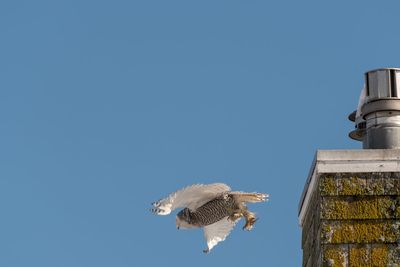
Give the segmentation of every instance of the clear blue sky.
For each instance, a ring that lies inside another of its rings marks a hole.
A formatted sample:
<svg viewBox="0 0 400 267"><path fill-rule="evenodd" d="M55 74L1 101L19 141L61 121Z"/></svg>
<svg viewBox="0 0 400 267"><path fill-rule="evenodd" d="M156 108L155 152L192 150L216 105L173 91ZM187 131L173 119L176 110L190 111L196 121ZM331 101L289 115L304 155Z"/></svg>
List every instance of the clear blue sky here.
<svg viewBox="0 0 400 267"><path fill-rule="evenodd" d="M379 67L400 66L399 1L70 1L2 1L0 8L0 267L140 266L301 266L300 230L297 219L297 206L316 149L342 149L361 148L360 144L346 137L353 126L346 118L356 107L365 71ZM238 227L207 256L201 252L206 246L201 230L184 231L175 229L175 216L161 217L149 214L150 203L188 184L224 182L236 190L267 192L271 194L271 202L252 206L260 218L253 232L244 232Z"/></svg>

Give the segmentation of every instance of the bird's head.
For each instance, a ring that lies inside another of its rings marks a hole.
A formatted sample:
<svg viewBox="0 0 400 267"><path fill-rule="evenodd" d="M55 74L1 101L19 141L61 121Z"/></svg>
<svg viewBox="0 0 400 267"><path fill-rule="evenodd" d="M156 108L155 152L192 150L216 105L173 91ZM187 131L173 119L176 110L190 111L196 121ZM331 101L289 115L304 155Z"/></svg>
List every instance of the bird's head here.
<svg viewBox="0 0 400 267"><path fill-rule="evenodd" d="M176 225L177 229L185 229L192 228L196 227L194 225L190 223L190 212L188 208L185 208L178 213L176 217Z"/></svg>

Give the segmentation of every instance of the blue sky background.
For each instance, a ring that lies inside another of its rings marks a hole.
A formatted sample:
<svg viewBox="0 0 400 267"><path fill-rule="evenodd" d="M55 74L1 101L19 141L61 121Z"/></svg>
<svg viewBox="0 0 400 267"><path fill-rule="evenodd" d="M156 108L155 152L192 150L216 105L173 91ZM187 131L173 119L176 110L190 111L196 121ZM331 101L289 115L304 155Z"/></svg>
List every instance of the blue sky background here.
<svg viewBox="0 0 400 267"><path fill-rule="evenodd" d="M346 137L353 126L346 118L356 107L365 71L381 67L400 66L399 1L70 1L3 1L0 5L0 267L106 266L260 266L301 266L300 230L297 218L298 203L316 149L342 149L361 148L360 144ZM271 202L252 206L260 218L253 232L244 232L239 227L207 256L201 252L206 246L201 230L176 231L174 216L158 217L149 213L150 203L188 184L225 182L236 190L267 192L271 194Z"/></svg>

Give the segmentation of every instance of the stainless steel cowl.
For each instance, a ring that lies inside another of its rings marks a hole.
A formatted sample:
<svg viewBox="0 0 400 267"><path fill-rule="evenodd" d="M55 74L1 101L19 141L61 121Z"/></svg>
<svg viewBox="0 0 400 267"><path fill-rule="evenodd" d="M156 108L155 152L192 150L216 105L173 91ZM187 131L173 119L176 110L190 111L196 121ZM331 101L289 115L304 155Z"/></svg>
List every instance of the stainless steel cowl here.
<svg viewBox="0 0 400 267"><path fill-rule="evenodd" d="M391 149L400 148L400 68L383 68L365 72L365 86L360 97L359 105L356 111L349 115L349 119L355 122L355 130L349 133L350 138L363 142L363 149Z"/></svg>

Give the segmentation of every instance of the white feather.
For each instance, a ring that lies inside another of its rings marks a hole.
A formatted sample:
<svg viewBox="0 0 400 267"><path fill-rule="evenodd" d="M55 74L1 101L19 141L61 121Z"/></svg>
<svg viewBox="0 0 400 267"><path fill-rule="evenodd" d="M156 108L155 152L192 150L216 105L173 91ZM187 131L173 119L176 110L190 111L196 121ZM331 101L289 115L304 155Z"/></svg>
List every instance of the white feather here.
<svg viewBox="0 0 400 267"><path fill-rule="evenodd" d="M224 241L234 227L236 223L238 220L234 222L228 219L228 217L226 217L221 220L213 224L204 227L204 233L207 243L208 249L204 250L204 252L208 253L212 248L220 242Z"/></svg>
<svg viewBox="0 0 400 267"><path fill-rule="evenodd" d="M158 215L168 215L174 210L178 208L183 208L188 207L191 211L195 211L196 209L214 198L224 192L230 191L230 187L228 185L221 183L216 183L214 184L209 184L205 185L201 184L192 185L177 191L171 194L167 197L156 202L152 203L154 207L151 211Z"/></svg>

